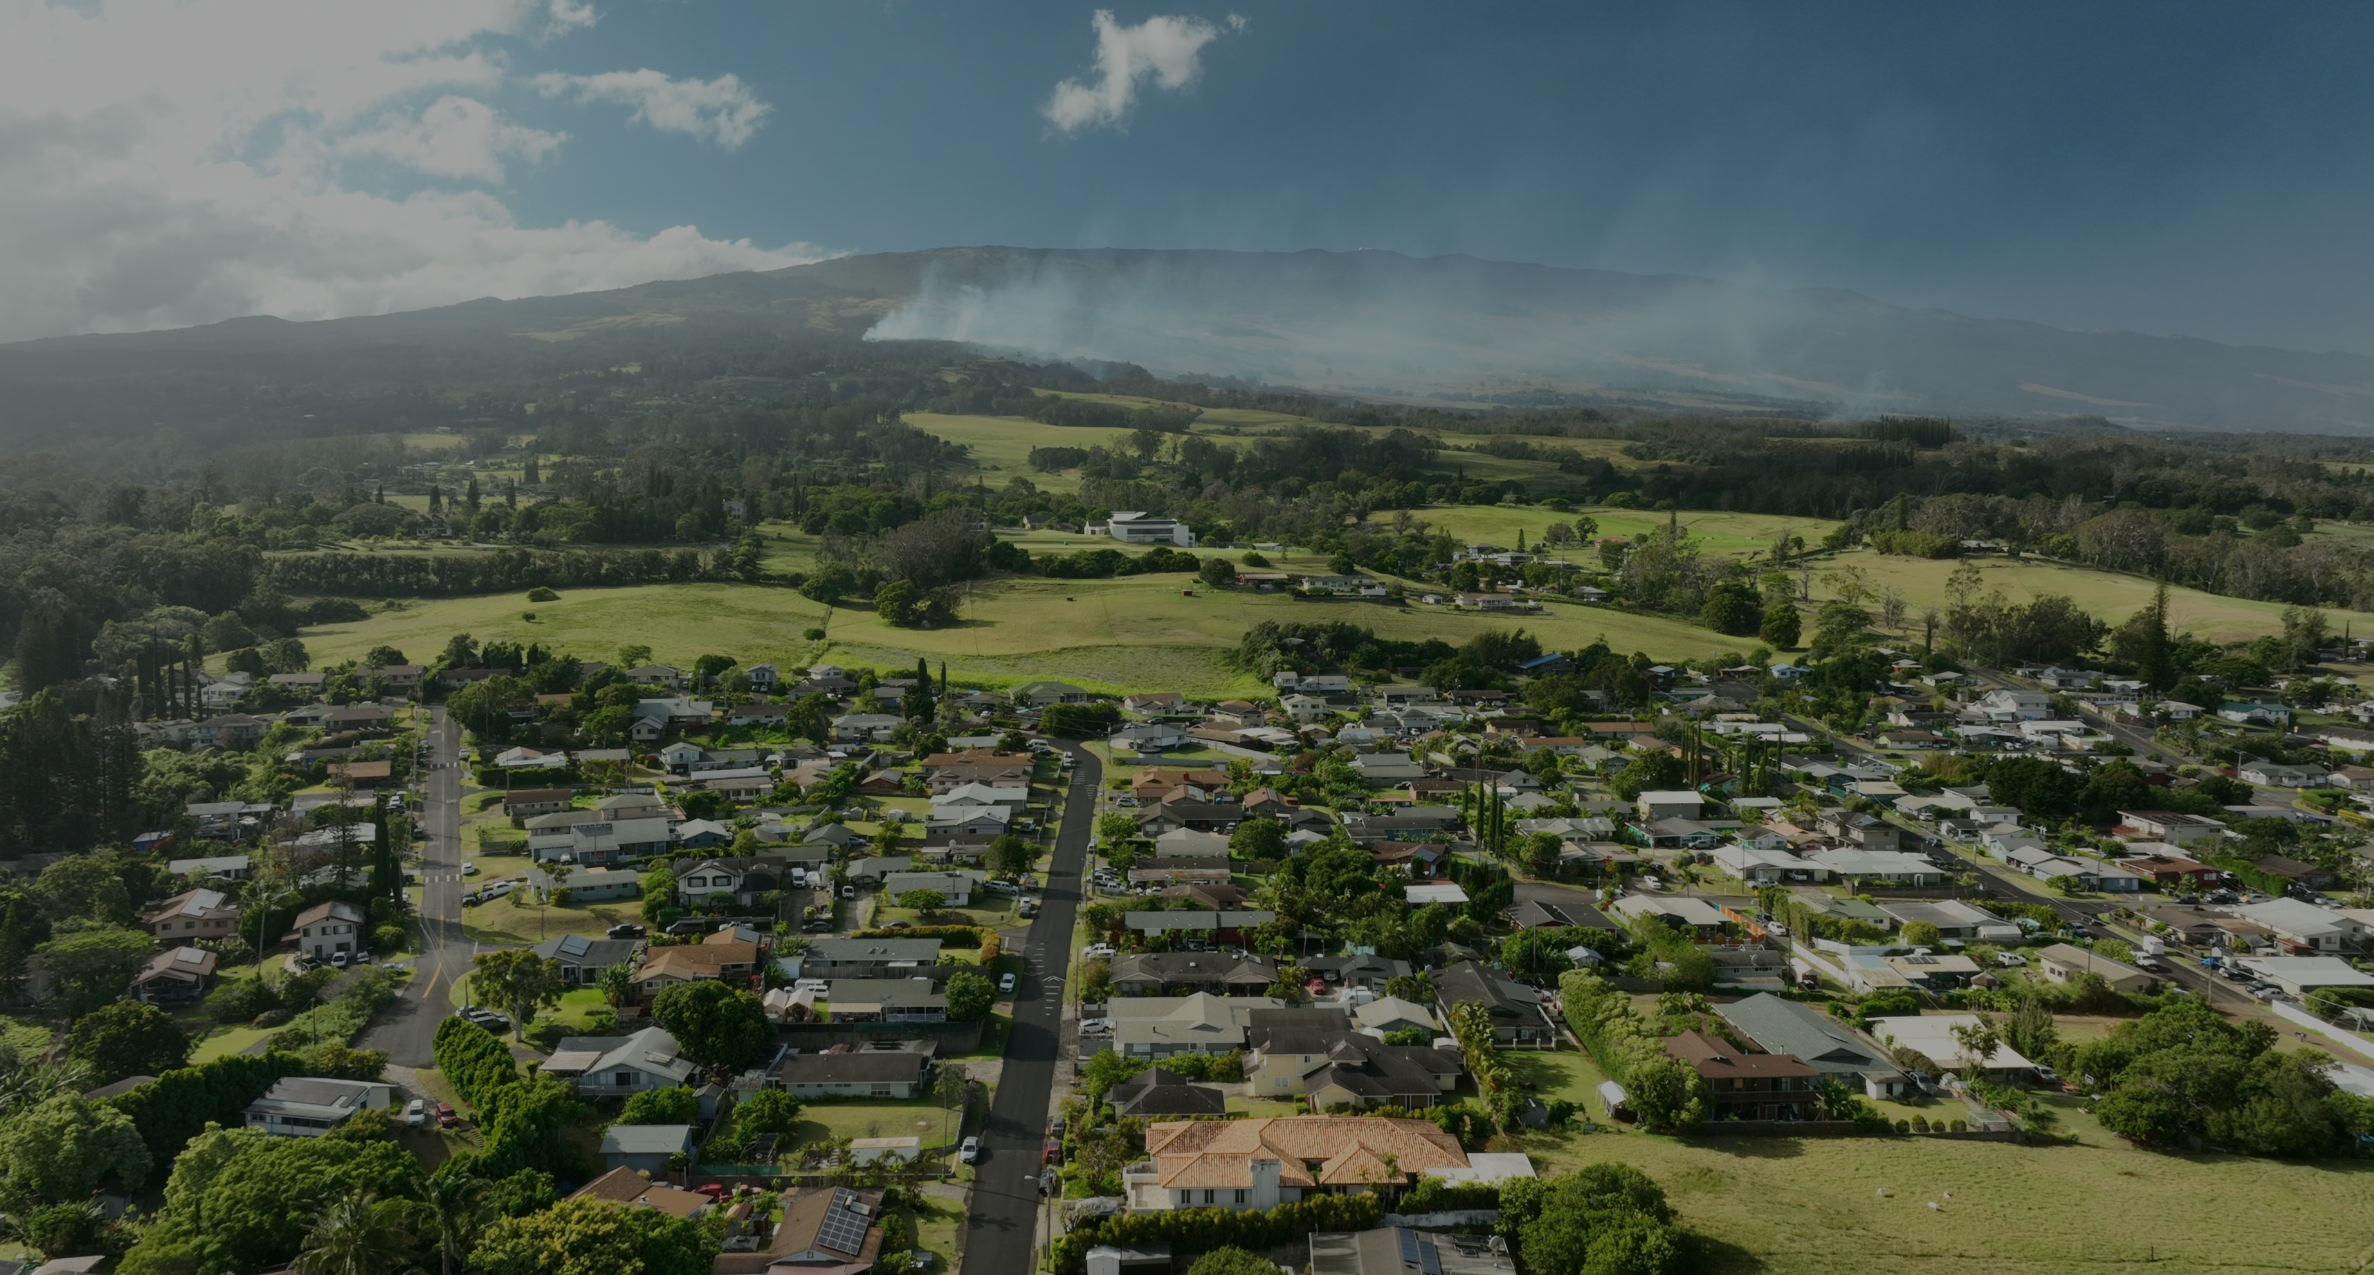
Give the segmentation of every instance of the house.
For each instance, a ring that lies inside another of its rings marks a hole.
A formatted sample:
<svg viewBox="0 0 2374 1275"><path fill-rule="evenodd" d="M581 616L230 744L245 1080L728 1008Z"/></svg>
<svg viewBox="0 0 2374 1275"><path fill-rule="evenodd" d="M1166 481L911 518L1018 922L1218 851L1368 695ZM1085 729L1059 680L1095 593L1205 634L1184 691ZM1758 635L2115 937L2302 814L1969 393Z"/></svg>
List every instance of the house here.
<svg viewBox="0 0 2374 1275"><path fill-rule="evenodd" d="M1697 819L1703 806L1703 798L1698 792L1686 790L1642 791L1636 803L1639 818L1645 821L1673 818L1692 820Z"/></svg>
<svg viewBox="0 0 2374 1275"><path fill-rule="evenodd" d="M1084 704L1094 701L1093 693L1074 685L1050 681L1039 681L1024 684L1015 688L1011 693L1013 703L1023 708L1042 708L1059 704Z"/></svg>
<svg viewBox="0 0 2374 1275"><path fill-rule="evenodd" d="M2230 911L2238 918L2267 928L2287 954L2337 953L2356 946L2366 933L2366 926L2343 912L2329 910L2295 899L2284 898L2235 907Z"/></svg>
<svg viewBox="0 0 2374 1275"><path fill-rule="evenodd" d="M389 690L404 692L417 688L425 673L425 666L410 664L396 664L368 667L361 670L366 676L377 679Z"/></svg>
<svg viewBox="0 0 2374 1275"><path fill-rule="evenodd" d="M2262 759L2246 759L2238 769L2238 776L2244 781L2258 786L2295 789L2315 787L2324 782L2328 769L2320 767L2297 766L2276 763Z"/></svg>
<svg viewBox="0 0 2374 1275"><path fill-rule="evenodd" d="M1250 1015L1257 1010L1281 1008L1283 1001L1267 996L1220 997L1201 992L1177 997L1120 997L1109 1001L1106 1011L1112 1024L1111 1048L1129 1057L1158 1059L1181 1053L1220 1055L1244 1048Z"/></svg>
<svg viewBox="0 0 2374 1275"><path fill-rule="evenodd" d="M761 895L781 888L784 875L777 860L745 856L704 859L687 867L676 868L678 894L689 903L704 903L716 898L729 898L746 905L755 903Z"/></svg>
<svg viewBox="0 0 2374 1275"><path fill-rule="evenodd" d="M1332 1116L1304 1116L1247 1120L1159 1122L1145 1128L1148 1167L1124 1173L1124 1189L1132 1210L1155 1211L1199 1207L1262 1211L1322 1194L1366 1193L1379 1188L1400 1189L1424 1177L1471 1169L1470 1157L1451 1136L1430 1121L1411 1118ZM1514 1176L1532 1176L1529 1164Z"/></svg>
<svg viewBox="0 0 2374 1275"><path fill-rule="evenodd" d="M2261 871L2291 881L2294 885L2314 890L2330 888L2337 883L2338 877L2329 870L2281 855L2267 854L2251 859L2251 866Z"/></svg>
<svg viewBox="0 0 2374 1275"><path fill-rule="evenodd" d="M1376 788L1393 787L1424 777L1427 773L1425 768L1400 753L1367 753L1352 757L1352 766L1364 783Z"/></svg>
<svg viewBox="0 0 2374 1275"><path fill-rule="evenodd" d="M1765 992L1738 1001L1715 1006L1716 1011L1735 1032L1769 1055L1789 1055L1822 1076L1833 1077L1875 1099L1896 1098L1909 1082L1885 1050L1857 1035L1842 1022L1804 1004Z"/></svg>
<svg viewBox="0 0 2374 1275"><path fill-rule="evenodd" d="M1947 883L1949 874L1921 856L1888 850L1882 851L1842 848L1811 853L1804 857L1840 881L1852 884L1892 882L1899 885L1919 887L1938 886Z"/></svg>
<svg viewBox="0 0 2374 1275"><path fill-rule="evenodd" d="M1004 834L1013 822L1014 812L1012 807L997 805L935 806L925 818L924 830L927 837L951 837L966 836L995 837Z"/></svg>
<svg viewBox="0 0 2374 1275"><path fill-rule="evenodd" d="M819 1275L861 1275L874 1269L882 1246L883 1193L839 1186L795 1187L782 1193L781 1218L763 1250L719 1253L712 1268L716 1275L791 1275L807 1271Z"/></svg>
<svg viewBox="0 0 2374 1275"><path fill-rule="evenodd" d="M1714 864L1726 874L1752 885L1812 883L1827 879L1827 870L1786 850L1766 849L1741 844L1716 847L1710 854Z"/></svg>
<svg viewBox="0 0 2374 1275"><path fill-rule="evenodd" d="M1195 1084L1159 1066L1153 1066L1135 1077L1110 1087L1106 1095L1118 1118L1200 1117L1218 1118L1226 1116L1227 1093L1218 1086Z"/></svg>
<svg viewBox="0 0 2374 1275"><path fill-rule="evenodd" d="M502 800L502 808L513 827L524 827L527 819L570 809L574 798L574 791L568 788L544 788L523 790L506 794Z"/></svg>
<svg viewBox="0 0 2374 1275"><path fill-rule="evenodd" d="M1901 829L1878 816L1841 809L1824 811L1819 821L1821 829L1831 836L1866 851L1895 852L1900 846Z"/></svg>
<svg viewBox="0 0 2374 1275"><path fill-rule="evenodd" d="M796 1054L784 1060L779 1073L785 1089L798 1097L852 1096L903 1099L919 1096L927 1091L932 1059L918 1052L868 1052Z"/></svg>
<svg viewBox="0 0 2374 1275"><path fill-rule="evenodd" d="M580 1097L623 1099L639 1092L675 1088L690 1082L699 1071L692 1062L679 1056L679 1045L671 1034L655 1025L624 1036L563 1038L538 1074L574 1083Z"/></svg>
<svg viewBox="0 0 2374 1275"><path fill-rule="evenodd" d="M205 938L225 938L237 935L240 909L223 891L200 887L168 898L141 915L141 926L162 942L183 943Z"/></svg>
<svg viewBox="0 0 2374 1275"><path fill-rule="evenodd" d="M1244 945L1246 934L1277 919L1274 910L1181 911L1129 911L1125 917L1125 928L1149 939L1171 934L1185 935L1191 942L1198 940L1227 945Z"/></svg>
<svg viewBox="0 0 2374 1275"><path fill-rule="evenodd" d="M735 839L735 830L717 821L702 819L689 819L675 828L674 839L677 848L696 850L730 846Z"/></svg>
<svg viewBox="0 0 2374 1275"><path fill-rule="evenodd" d="M1964 1072L1976 1061L1996 1080L2033 1079L2037 1065L2006 1044L1998 1042L1984 1060L1971 1059L1954 1035L1956 1029L1971 1030L1981 1027L1981 1019L1976 1014L1945 1014L1920 1016L1877 1017L1869 1020L1873 1037L1886 1044L1902 1046L1924 1056L1944 1072Z"/></svg>
<svg viewBox="0 0 2374 1275"><path fill-rule="evenodd" d="M905 718L892 714L870 713L852 713L833 718L830 724L832 738L837 742L848 743L887 742L904 723Z"/></svg>
<svg viewBox="0 0 2374 1275"><path fill-rule="evenodd" d="M1496 1043L1503 1048L1556 1048L1559 1034L1544 1014L1540 993L1474 961L1462 961L1437 972L1433 977L1441 1020L1449 1023L1453 1006L1469 1000L1483 1005L1490 1015Z"/></svg>
<svg viewBox="0 0 2374 1275"><path fill-rule="evenodd" d="M2052 715L2051 695L2045 692L2007 688L1990 691L1975 702L1972 708L1987 721L2008 722L2046 719Z"/></svg>
<svg viewBox="0 0 2374 1275"><path fill-rule="evenodd" d="M2242 967L2277 985L2285 994L2297 998L2326 988L2374 989L2374 976L2357 969L2347 960L2331 956L2285 956L2281 957L2245 957L2238 962Z"/></svg>
<svg viewBox="0 0 2374 1275"><path fill-rule="evenodd" d="M1664 1052L1690 1066L1706 1083L1711 1101L1708 1121L1797 1121L1811 1118L1818 1104L1818 1083L1823 1073L1800 1059L1786 1054L1745 1053L1692 1029L1664 1040Z"/></svg>
<svg viewBox="0 0 2374 1275"><path fill-rule="evenodd" d="M1259 1100L1305 1099L1314 1113L1392 1106L1415 1110L1435 1106L1456 1089L1467 1069L1459 1050L1383 1043L1380 1039L1340 1027L1270 1027L1257 1024L1247 1031L1250 1053L1245 1064L1250 1095Z"/></svg>
<svg viewBox="0 0 2374 1275"><path fill-rule="evenodd" d="M682 1220L706 1216L718 1203L708 1195L652 1181L636 1170L623 1166L610 1170L570 1195L569 1199L595 1199L629 1208L648 1208Z"/></svg>
<svg viewBox="0 0 2374 1275"><path fill-rule="evenodd" d="M1656 917L1670 928L1692 934L1698 942L1711 942L1720 939L1730 922L1721 909L1701 897L1680 895L1625 894L1610 904L1610 910L1630 920L1646 916Z"/></svg>
<svg viewBox="0 0 2374 1275"><path fill-rule="evenodd" d="M1241 957L1199 952L1159 952L1115 956L1111 961L1110 984L1116 993L1129 996L1176 995L1198 992L1221 996L1261 995L1280 978L1277 962L1262 956Z"/></svg>
<svg viewBox="0 0 2374 1275"><path fill-rule="evenodd" d="M286 1077L274 1082L264 1095L244 1108L244 1127L284 1137L319 1137L343 1126L361 1110L388 1110L393 1089L387 1083L308 1077Z"/></svg>
<svg viewBox="0 0 2374 1275"><path fill-rule="evenodd" d="M1030 803L1030 790L1026 784L999 786L972 783L952 787L944 792L935 793L932 798L933 809L975 806L1000 806L1017 815Z"/></svg>
<svg viewBox="0 0 2374 1275"><path fill-rule="evenodd" d="M566 827L538 829L531 824L528 849L536 862L569 861L581 866L609 866L664 854L673 849L673 831L666 816L657 814L634 818L611 818L569 823ZM566 818L570 812L542 818Z"/></svg>
<svg viewBox="0 0 2374 1275"><path fill-rule="evenodd" d="M1348 955L1313 957L1305 958L1299 963L1312 974L1330 984L1348 988L1358 988L1380 993L1392 979L1409 976L1413 971L1409 962L1373 954L1356 952Z"/></svg>
<svg viewBox="0 0 2374 1275"><path fill-rule="evenodd" d="M888 872L883 877L881 891L886 899L895 901L914 891L929 891L939 893L945 906L962 907L970 905L973 894L982 890L987 873L969 870L953 870L937 872Z"/></svg>
<svg viewBox="0 0 2374 1275"><path fill-rule="evenodd" d="M1175 692L1138 693L1123 699L1122 706L1126 711L1147 716L1179 713L1187 709L1187 701L1184 695Z"/></svg>
<svg viewBox="0 0 2374 1275"><path fill-rule="evenodd" d="M560 865L554 865L553 870L531 869L526 877L528 886L549 898L554 891L566 889L574 902L580 904L640 897L642 875L630 870L596 867L570 869L565 876L558 876Z"/></svg>
<svg viewBox="0 0 2374 1275"><path fill-rule="evenodd" d="M1404 1030L1420 1030L1439 1037L1444 1029L1431 1008L1419 1003L1388 995L1363 1003L1352 1010L1351 1021L1355 1029L1382 1038Z"/></svg>
<svg viewBox="0 0 2374 1275"><path fill-rule="evenodd" d="M153 956L132 983L132 995L143 1004L173 1004L197 1000L203 996L215 974L219 958L215 953L192 946L180 946Z"/></svg>
<svg viewBox="0 0 2374 1275"><path fill-rule="evenodd" d="M678 1156L689 1157L694 1147L695 1126L687 1124L647 1125L613 1124L603 1135L600 1152L606 1165L612 1170L623 1169L656 1175L665 1173Z"/></svg>
<svg viewBox="0 0 2374 1275"><path fill-rule="evenodd" d="M1182 827L1165 832L1153 838L1154 857L1161 859L1196 860L1210 861L1214 866L1225 866L1230 854L1231 838L1219 834Z"/></svg>
<svg viewBox="0 0 2374 1275"><path fill-rule="evenodd" d="M362 910L348 903L333 901L313 905L297 915L290 930L281 936L281 941L296 941L301 952L319 959L327 959L338 953L352 953L363 949L362 935L367 918Z"/></svg>
<svg viewBox="0 0 2374 1275"><path fill-rule="evenodd" d="M2175 853L2177 847L2163 843L2127 843L2127 850L2132 857L2119 860L2118 867L2154 882L2163 890L2215 889L2223 880L2223 871Z"/></svg>
<svg viewBox="0 0 2374 1275"><path fill-rule="evenodd" d="M1425 1232L1401 1226L1382 1226L1359 1232L1314 1232L1309 1236L1307 1275L1515 1275L1516 1266L1507 1244L1491 1245L1473 1236ZM1476 1153L1470 1160L1491 1159L1490 1153ZM1125 1275L1121 1271L1099 1273L1092 1269L1089 1275Z"/></svg>
<svg viewBox="0 0 2374 1275"><path fill-rule="evenodd" d="M802 958L801 977L830 980L865 978L904 978L930 969L939 963L942 941L936 938L903 939L867 938L859 939L820 939L812 944Z"/></svg>
<svg viewBox="0 0 2374 1275"><path fill-rule="evenodd" d="M251 855L231 855L171 860L167 865L169 874L179 877L194 877L201 880L244 881L252 875Z"/></svg>
<svg viewBox="0 0 2374 1275"><path fill-rule="evenodd" d="M2222 838L2225 828L2219 821L2202 816L2174 812L2145 810L2118 812L2119 822L2111 835L2122 841L2162 842L2180 847L2203 841L2216 841Z"/></svg>
<svg viewBox="0 0 2374 1275"><path fill-rule="evenodd" d="M538 957L559 962L562 980L573 987L593 987L599 985L605 971L612 967L631 963L644 946L641 940L623 939L593 939L578 935L567 935L534 945L531 949Z"/></svg>
<svg viewBox="0 0 2374 1275"><path fill-rule="evenodd" d="M658 665L648 665L625 671L625 678L639 686L656 686L679 692L687 688L689 679L684 671L674 666Z"/></svg>
<svg viewBox="0 0 2374 1275"><path fill-rule="evenodd" d="M709 933L697 944L653 948L642 967L633 975L632 986L638 1000L647 1000L673 985L702 981L740 981L754 977L763 950L760 943L740 936L753 932L732 927Z"/></svg>
<svg viewBox="0 0 2374 1275"><path fill-rule="evenodd" d="M939 1023L947 1021L947 1001L944 991L928 976L899 979L856 979L831 981L821 1003L828 1006L831 1020L836 1023L872 1022L885 1023Z"/></svg>
<svg viewBox="0 0 2374 1275"><path fill-rule="evenodd" d="M2018 942L2023 934L2018 926L1971 904L1958 900L1919 901L1890 899L1877 903L1875 910L1881 914L1883 928L1925 923L1935 926L1941 938L1964 941Z"/></svg>
<svg viewBox="0 0 2374 1275"><path fill-rule="evenodd" d="M1916 954L1909 955L1890 955L1883 958L1885 966L1906 984L1935 991L1949 991L1967 986L1972 978L1983 971L1981 967L1970 957L1946 954Z"/></svg>
<svg viewBox="0 0 2374 1275"><path fill-rule="evenodd" d="M2089 975L2100 977L2116 992L2149 995L2161 981L2155 976L2133 966L2066 943L2058 943L2037 950L2031 954L2048 980L2057 983L2074 983Z"/></svg>
<svg viewBox="0 0 2374 1275"><path fill-rule="evenodd" d="M1552 902L1539 899L1527 899L1512 906L1504 912L1513 927L1521 930L1586 928L1613 933L1619 928L1602 913L1587 903L1567 900Z"/></svg>
<svg viewBox="0 0 2374 1275"><path fill-rule="evenodd" d="M1196 543L1194 532L1185 523L1139 511L1114 511L1106 522L1086 524L1087 535L1106 534L1117 540L1131 544L1164 544L1192 548Z"/></svg>

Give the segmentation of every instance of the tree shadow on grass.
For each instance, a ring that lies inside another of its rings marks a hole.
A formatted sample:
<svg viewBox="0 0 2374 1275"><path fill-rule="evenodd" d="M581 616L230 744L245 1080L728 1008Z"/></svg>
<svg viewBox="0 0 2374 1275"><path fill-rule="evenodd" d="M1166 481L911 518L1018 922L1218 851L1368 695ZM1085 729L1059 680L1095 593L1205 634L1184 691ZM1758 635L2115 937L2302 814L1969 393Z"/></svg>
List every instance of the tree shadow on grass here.
<svg viewBox="0 0 2374 1275"><path fill-rule="evenodd" d="M1683 1269L1705 1275L1755 1275L1768 1269L1763 1259L1741 1246L1708 1236L1690 1233L1685 1243Z"/></svg>
<svg viewBox="0 0 2374 1275"><path fill-rule="evenodd" d="M1688 1139L1687 1144L1723 1154L1744 1158L1767 1159L1785 1159L1802 1157L1804 1153L1800 1138L1784 1136L1762 1137L1740 1137L1707 1136Z"/></svg>

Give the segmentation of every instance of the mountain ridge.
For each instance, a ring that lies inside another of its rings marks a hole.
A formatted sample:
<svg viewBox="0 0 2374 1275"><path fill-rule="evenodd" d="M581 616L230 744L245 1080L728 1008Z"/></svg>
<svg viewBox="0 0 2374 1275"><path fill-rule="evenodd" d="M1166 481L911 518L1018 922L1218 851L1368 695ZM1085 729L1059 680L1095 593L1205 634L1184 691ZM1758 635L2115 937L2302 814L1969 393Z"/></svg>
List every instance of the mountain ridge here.
<svg viewBox="0 0 2374 1275"><path fill-rule="evenodd" d="M2374 434L2374 358L2117 330L2085 330L1897 305L1844 288L1766 288L1683 274L1647 274L1375 250L1244 253L1212 249L1039 249L989 245L848 256L769 272L740 272L558 296L467 301L430 309L311 322L250 315L184 329L58 337L0 345L0 388L40 388L39 399L68 401L109 375L201 375L325 382L378 378L438 383L503 363L532 374L600 359L727 350L843 350L863 341L927 340L1035 357L1136 363L1157 371L1412 401L1489 402L1495 395L1660 397L1678 406L1724 401L1793 403L1818 414L1928 413L2039 419L2086 411L2130 427Z"/></svg>

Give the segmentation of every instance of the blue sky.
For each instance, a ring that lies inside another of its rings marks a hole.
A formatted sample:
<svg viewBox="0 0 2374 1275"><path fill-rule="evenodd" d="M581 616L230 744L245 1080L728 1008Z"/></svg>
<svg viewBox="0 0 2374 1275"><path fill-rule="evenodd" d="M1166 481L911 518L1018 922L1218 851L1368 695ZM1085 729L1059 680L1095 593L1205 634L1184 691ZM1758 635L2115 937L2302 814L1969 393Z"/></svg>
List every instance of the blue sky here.
<svg viewBox="0 0 2374 1275"><path fill-rule="evenodd" d="M157 146L232 148L259 171L254 190L218 191L219 165L158 195L162 210L198 201L221 232L77 237L74 217L0 192L0 223L40 221L55 240L0 245L80 262L73 277L27 277L0 332L151 326L258 307L303 316L582 287L855 252L980 243L1271 249L1372 247L1859 290L1892 302L1988 315L2374 354L2365 56L2374 10L2329 5L1415 4L1360 0L1239 0L1217 7L1115 5L1114 28L1192 80L1174 89L1147 75L1119 117L1058 129L1045 112L1059 82L1098 83L1095 4L769 0L422 0L455 12L430 35L370 33L364 16L275 42L285 83L417 63L421 46L494 67L391 84L341 117L296 88L284 99ZM122 46L166 25L159 0L107 0L103 24L58 35L102 66L139 65ZM0 110L96 120L135 91L130 72L119 100L64 84L0 87ZM210 261L181 291L161 290L123 264L179 251ZM341 249L279 257L288 205ZM0 47L26 23L62 24L44 0L0 0ZM674 128L647 112L684 85L703 90ZM439 133L428 105L459 96ZM222 95L200 82L184 115Z"/></svg>

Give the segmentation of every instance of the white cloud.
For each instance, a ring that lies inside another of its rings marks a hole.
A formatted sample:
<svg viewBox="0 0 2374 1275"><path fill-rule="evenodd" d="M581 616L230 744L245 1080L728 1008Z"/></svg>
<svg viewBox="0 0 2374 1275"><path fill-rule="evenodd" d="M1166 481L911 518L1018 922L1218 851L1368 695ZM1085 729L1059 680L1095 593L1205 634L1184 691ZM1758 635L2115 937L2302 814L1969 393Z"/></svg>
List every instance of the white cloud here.
<svg viewBox="0 0 2374 1275"><path fill-rule="evenodd" d="M1040 111L1056 129L1068 135L1096 126L1123 127L1136 101L1141 81L1150 78L1161 89L1180 90L1200 77L1200 50L1223 33L1217 25L1195 17L1153 16L1134 26L1121 25L1110 10L1096 10L1091 21L1097 36L1095 83L1067 79L1058 84ZM1241 31L1247 23L1241 15L1231 14L1226 21L1229 31Z"/></svg>
<svg viewBox="0 0 2374 1275"><path fill-rule="evenodd" d="M658 71L645 69L585 75L546 73L529 82L547 97L574 93L578 102L605 102L634 106L633 118L659 130L684 133L713 142L726 149L736 149L751 138L772 107L761 101L736 76L727 73L712 80L673 79Z"/></svg>
<svg viewBox="0 0 2374 1275"><path fill-rule="evenodd" d="M71 6L41 0L0 0L0 339L173 326L257 312L306 319L407 309L481 297L559 293L816 260L817 249L714 240L685 225L646 236L598 219L524 226L498 195L466 184L499 185L509 165L548 162L564 153L564 136L509 120L496 105L522 43L582 28L596 17L586 0L110 0ZM765 107L735 81L746 107L707 105L703 137L746 137ZM361 160L411 169L422 189L384 195L386 169L374 166L372 192L356 188L345 172Z"/></svg>
<svg viewBox="0 0 2374 1275"><path fill-rule="evenodd" d="M330 150L341 156L378 157L399 163L428 176L501 183L505 175L505 161L511 157L539 163L558 149L566 136L508 122L481 101L448 94L414 116L391 112L372 128L336 139Z"/></svg>

